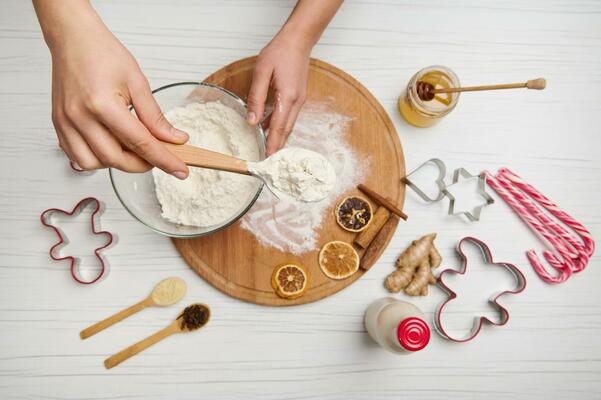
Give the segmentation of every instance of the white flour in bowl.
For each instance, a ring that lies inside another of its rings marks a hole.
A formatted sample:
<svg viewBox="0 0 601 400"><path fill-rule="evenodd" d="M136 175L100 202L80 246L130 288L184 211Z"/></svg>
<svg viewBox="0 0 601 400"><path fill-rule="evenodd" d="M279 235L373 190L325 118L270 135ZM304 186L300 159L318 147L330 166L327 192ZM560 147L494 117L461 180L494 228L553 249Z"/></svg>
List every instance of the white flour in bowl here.
<svg viewBox="0 0 601 400"><path fill-rule="evenodd" d="M306 103L299 115L294 129L285 147L297 147L312 150L325 156L336 172L336 183L328 197L321 201L313 203L287 202L278 200L268 190L264 190L249 212L242 218L241 227L253 233L261 244L295 254L301 254L315 249L317 242L317 232L324 220L325 212L342 194L355 186L361 178L369 160L358 160L346 141L345 136L352 118L331 111L327 103Z"/></svg>
<svg viewBox="0 0 601 400"><path fill-rule="evenodd" d="M170 221L185 225L207 227L222 223L234 216L247 204L249 197L254 195L258 185L257 178L221 171L191 167L189 177L182 181L156 168L153 171L156 194L162 209L162 216ZM234 110L218 102L208 102L206 103L191 103L183 107L175 108L164 114L168 121L177 128L189 134L190 138L188 144L235 156L250 161L258 161L260 156L255 129L247 124L243 117Z"/></svg>

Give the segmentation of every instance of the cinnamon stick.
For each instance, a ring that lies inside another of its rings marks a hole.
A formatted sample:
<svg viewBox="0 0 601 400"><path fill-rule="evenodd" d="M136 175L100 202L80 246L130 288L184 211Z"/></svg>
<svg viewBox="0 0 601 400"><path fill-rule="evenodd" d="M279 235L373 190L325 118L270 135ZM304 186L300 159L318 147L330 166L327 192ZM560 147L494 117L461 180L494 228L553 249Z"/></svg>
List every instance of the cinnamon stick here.
<svg viewBox="0 0 601 400"><path fill-rule="evenodd" d="M373 215L371 221L365 230L361 231L354 239L354 243L364 249L367 248L377 234L386 222L391 215L387 208L383 206L380 206Z"/></svg>
<svg viewBox="0 0 601 400"><path fill-rule="evenodd" d="M399 218L395 215L391 215L365 251L361 259L360 268L366 271L370 269L384 250L389 236L396 228L399 222Z"/></svg>
<svg viewBox="0 0 601 400"><path fill-rule="evenodd" d="M376 192L362 184L358 184L358 189L373 199L377 203L382 206L386 207L389 211L395 214L402 219L407 220L407 215L393 204L391 200L385 198Z"/></svg>

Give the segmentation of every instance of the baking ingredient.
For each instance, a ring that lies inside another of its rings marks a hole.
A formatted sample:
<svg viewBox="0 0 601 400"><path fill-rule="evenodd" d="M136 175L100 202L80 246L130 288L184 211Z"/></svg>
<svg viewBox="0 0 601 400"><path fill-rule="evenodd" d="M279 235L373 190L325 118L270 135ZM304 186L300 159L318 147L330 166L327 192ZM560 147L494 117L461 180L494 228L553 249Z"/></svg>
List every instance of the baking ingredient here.
<svg viewBox="0 0 601 400"><path fill-rule="evenodd" d="M405 355L418 351L426 347L430 339L430 329L425 321L425 317L422 311L414 305L410 303L389 297L374 301L367 309L364 318L364 322L369 335L379 344L388 351L398 354Z"/></svg>
<svg viewBox="0 0 601 400"><path fill-rule="evenodd" d="M380 206L376 211L371 219L368 227L362 231L355 237L354 242L356 244L362 248L366 249L370 244L389 218L391 214L386 207Z"/></svg>
<svg viewBox="0 0 601 400"><path fill-rule="evenodd" d="M357 196L350 197L343 199L336 209L335 213L336 215L336 220L343 229L353 232L360 232L367 228L372 219L372 208L369 202L364 198Z"/></svg>
<svg viewBox="0 0 601 400"><path fill-rule="evenodd" d="M364 270L369 270L374 265L378 258L383 252L385 250L386 246L394 234L400 220L398 216L392 214L378 232L364 252L361 259L360 268Z"/></svg>
<svg viewBox="0 0 601 400"><path fill-rule="evenodd" d="M308 276L304 268L294 264L285 264L275 268L272 274L271 284L277 295L286 299L293 299L302 296L308 287Z"/></svg>
<svg viewBox="0 0 601 400"><path fill-rule="evenodd" d="M330 110L329 102L308 102L303 106L291 135L287 141L287 147L299 147L315 151L326 157L334 169L337 177L334 187L326 199L318 202L309 203L280 201L268 191L264 189L251 209L241 220L241 227L251 232L263 246L284 252L299 255L317 248L317 232L322 225L326 214L340 196L349 191L362 179L363 172L369 168L369 159L363 156L359 158L350 148L345 138L351 118Z"/></svg>
<svg viewBox="0 0 601 400"><path fill-rule="evenodd" d="M384 285L390 292L396 293L403 289L405 293L411 296L424 296L428 294L428 284L436 284L436 279L432 273L432 269L437 267L441 264L442 259L433 242L436 237L436 233L432 233L412 242L410 246L400 255L396 262L397 270L387 276Z"/></svg>
<svg viewBox="0 0 601 400"><path fill-rule="evenodd" d="M153 173L157 198L162 208L162 215L165 219L179 224L203 227L209 227L223 223L238 214L258 189L259 182L256 178L222 171L191 167L189 177L182 181L156 168ZM259 147L257 141L255 128L246 123L243 116L218 101L203 103L190 103L183 107L177 107L164 114L168 121L177 128L188 133L190 137L188 144L231 155L247 160L254 161L259 160Z"/></svg>
<svg viewBox="0 0 601 400"><path fill-rule="evenodd" d="M405 93L401 94L398 104L399 110L404 119L409 123L417 127L429 127L437 123L441 119L455 108L459 97L459 93L445 93L435 94L432 101L423 90L424 88L424 83L432 85L436 89L447 89L461 86L457 77L449 68L441 66L431 66L423 69L418 72L412 77L407 86Z"/></svg>
<svg viewBox="0 0 601 400"><path fill-rule="evenodd" d="M192 331L197 329L203 326L209 321L210 313L207 307L201 304L192 304L184 309L178 318L180 319L180 325L182 330Z"/></svg>
<svg viewBox="0 0 601 400"><path fill-rule="evenodd" d="M408 216L401 210L396 206L394 201L383 196L374 190L369 188L363 184L358 184L357 188L372 199L375 202L379 205L386 207L390 212L407 221Z"/></svg>
<svg viewBox="0 0 601 400"><path fill-rule="evenodd" d="M261 177L267 181L270 187L280 199L289 200L298 200L306 202L318 201L326 198L333 188L336 181L336 174L332 166L326 158L317 152L297 147L286 147L261 162L248 163L248 170L252 173Z"/></svg>
<svg viewBox="0 0 601 400"><path fill-rule="evenodd" d="M324 274L332 279L344 279L354 274L358 270L360 261L359 257L352 245L341 241L332 241L325 244L320 251L319 256L319 264Z"/></svg>
<svg viewBox="0 0 601 400"><path fill-rule="evenodd" d="M187 290L187 285L183 279L176 277L171 277L163 280L156 285L151 294L151 297L154 304L161 306L166 306L174 304L183 298Z"/></svg>

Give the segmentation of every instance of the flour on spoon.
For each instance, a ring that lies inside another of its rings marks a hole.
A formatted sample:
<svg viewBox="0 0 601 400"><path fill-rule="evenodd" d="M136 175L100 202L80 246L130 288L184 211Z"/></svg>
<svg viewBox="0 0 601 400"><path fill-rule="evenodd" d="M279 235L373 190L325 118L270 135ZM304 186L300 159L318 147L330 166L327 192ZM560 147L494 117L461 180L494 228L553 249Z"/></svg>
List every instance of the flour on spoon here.
<svg viewBox="0 0 601 400"><path fill-rule="evenodd" d="M299 200L305 202L314 202L326 198L333 188L336 182L336 174L330 162L322 155L313 151L296 147L291 147L282 149L265 160L260 162L248 162L248 168L251 173L261 176L280 199L287 200Z"/></svg>

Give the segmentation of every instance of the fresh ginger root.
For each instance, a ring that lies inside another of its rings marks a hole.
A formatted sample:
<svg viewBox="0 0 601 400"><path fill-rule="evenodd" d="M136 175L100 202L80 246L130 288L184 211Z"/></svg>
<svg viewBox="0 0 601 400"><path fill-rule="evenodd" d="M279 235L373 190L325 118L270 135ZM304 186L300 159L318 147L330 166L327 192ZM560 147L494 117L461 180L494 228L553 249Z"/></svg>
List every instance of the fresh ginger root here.
<svg viewBox="0 0 601 400"><path fill-rule="evenodd" d="M391 292L395 293L404 288L405 293L411 296L424 296L428 294L428 284L436 284L436 279L431 271L442 263L442 258L439 253L434 244L436 233L432 233L412 242L410 246L400 255L396 262L397 270L388 275L383 285Z"/></svg>

